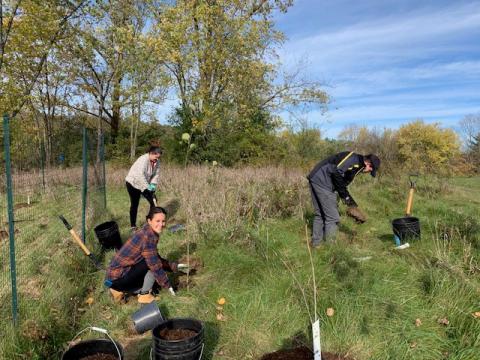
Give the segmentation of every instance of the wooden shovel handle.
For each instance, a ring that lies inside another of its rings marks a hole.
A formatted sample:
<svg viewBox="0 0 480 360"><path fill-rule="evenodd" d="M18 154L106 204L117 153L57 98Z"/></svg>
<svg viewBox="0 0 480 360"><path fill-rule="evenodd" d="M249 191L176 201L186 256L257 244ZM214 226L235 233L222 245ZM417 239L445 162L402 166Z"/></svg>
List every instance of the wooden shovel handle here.
<svg viewBox="0 0 480 360"><path fill-rule="evenodd" d="M411 215L411 211L413 203L413 201L414 187L410 188L408 198L406 210L406 212L405 212L407 216Z"/></svg>
<svg viewBox="0 0 480 360"><path fill-rule="evenodd" d="M75 242L80 246L84 253L88 256L91 254L87 247L85 246L80 238L77 234L73 229L70 229L69 231L71 234Z"/></svg>

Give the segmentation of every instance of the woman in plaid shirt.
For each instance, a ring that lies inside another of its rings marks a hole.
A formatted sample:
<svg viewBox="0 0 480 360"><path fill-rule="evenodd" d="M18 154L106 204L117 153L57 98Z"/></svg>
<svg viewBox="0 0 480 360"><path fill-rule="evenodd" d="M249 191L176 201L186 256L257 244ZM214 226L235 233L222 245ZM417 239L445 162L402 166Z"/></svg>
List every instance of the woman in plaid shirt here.
<svg viewBox="0 0 480 360"><path fill-rule="evenodd" d="M158 254L157 247L159 236L165 226L166 210L161 207L151 207L147 218L147 222L140 230L133 234L116 254L112 260L106 274L106 282L111 284L110 291L115 301L119 301L123 298L124 293L133 292L138 294L138 303L150 303L156 299L151 293L152 288L156 281L163 288L169 289L172 294L175 295L165 271L176 272L178 268L178 264L164 259Z"/></svg>

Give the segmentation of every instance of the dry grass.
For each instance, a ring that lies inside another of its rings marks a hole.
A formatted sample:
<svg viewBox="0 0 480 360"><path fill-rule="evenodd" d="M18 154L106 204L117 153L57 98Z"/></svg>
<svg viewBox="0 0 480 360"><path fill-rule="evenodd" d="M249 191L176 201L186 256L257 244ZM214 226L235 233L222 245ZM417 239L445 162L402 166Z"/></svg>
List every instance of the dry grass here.
<svg viewBox="0 0 480 360"><path fill-rule="evenodd" d="M161 181L158 187L159 194L168 194L168 201L173 199L180 201L180 210L177 216L183 219L192 235L198 235L203 225L213 223L220 231L240 227L247 221L253 223L266 218L279 217L302 216L304 207L309 198L304 174L296 170L276 167L256 168L231 169L202 166L191 166L187 168L170 166L163 166L161 172ZM107 188L111 186L124 186L126 169L108 169Z"/></svg>

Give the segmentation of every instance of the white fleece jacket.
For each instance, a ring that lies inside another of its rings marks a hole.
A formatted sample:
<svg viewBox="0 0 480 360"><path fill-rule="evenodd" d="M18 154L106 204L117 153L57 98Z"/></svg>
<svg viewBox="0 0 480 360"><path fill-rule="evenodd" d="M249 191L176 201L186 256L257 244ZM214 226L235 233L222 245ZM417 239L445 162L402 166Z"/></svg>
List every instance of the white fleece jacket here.
<svg viewBox="0 0 480 360"><path fill-rule="evenodd" d="M147 188L150 183L154 184L158 184L160 166L159 159L156 164L153 170L149 158L149 153L146 153L138 158L131 167L125 179L129 183L135 188L143 192Z"/></svg>

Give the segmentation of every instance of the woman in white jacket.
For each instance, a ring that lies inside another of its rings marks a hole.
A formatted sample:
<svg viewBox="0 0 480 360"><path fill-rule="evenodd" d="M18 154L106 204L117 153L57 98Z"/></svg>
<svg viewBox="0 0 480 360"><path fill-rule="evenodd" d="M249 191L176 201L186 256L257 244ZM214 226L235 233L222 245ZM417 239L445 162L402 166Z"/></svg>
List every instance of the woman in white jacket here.
<svg viewBox="0 0 480 360"><path fill-rule="evenodd" d="M138 207L141 194L148 201L151 207L155 207L154 196L158 182L160 164L159 159L162 153L162 149L157 145L151 145L147 153L138 158L131 167L126 177L126 185L130 200L130 223L133 230L136 230L136 222Z"/></svg>

